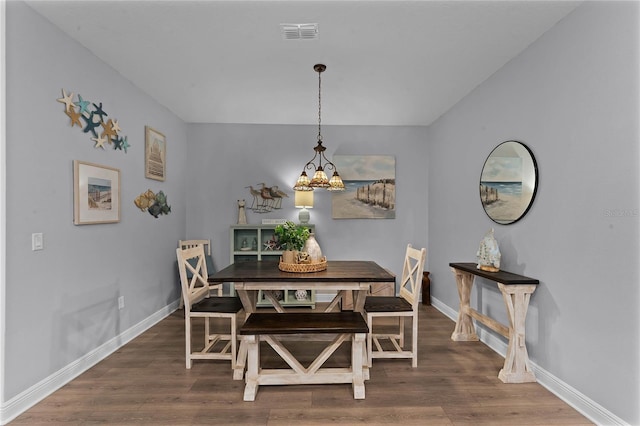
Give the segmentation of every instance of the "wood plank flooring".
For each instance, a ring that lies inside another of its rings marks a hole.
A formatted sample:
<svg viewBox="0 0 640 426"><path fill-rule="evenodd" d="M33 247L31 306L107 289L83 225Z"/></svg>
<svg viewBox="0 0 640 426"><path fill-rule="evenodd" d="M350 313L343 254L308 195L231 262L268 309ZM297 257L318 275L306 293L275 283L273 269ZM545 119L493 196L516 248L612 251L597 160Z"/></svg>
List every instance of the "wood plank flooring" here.
<svg viewBox="0 0 640 426"><path fill-rule="evenodd" d="M409 360L375 360L366 385L366 400L354 400L350 385L261 386L254 402L243 402L244 381L233 381L230 363L226 361L195 361L191 370L185 369L183 311L177 311L146 332L15 419L10 425L92 425L96 424L143 425L398 425L592 425L590 421L537 383L504 384L496 377L504 359L480 342L454 342L449 339L455 323L432 307L421 305L420 310L419 360L417 369L412 369ZM292 342L292 350L313 352L314 344ZM276 356L265 349L263 353L268 364L278 364ZM338 357L348 358L348 348L344 347Z"/></svg>

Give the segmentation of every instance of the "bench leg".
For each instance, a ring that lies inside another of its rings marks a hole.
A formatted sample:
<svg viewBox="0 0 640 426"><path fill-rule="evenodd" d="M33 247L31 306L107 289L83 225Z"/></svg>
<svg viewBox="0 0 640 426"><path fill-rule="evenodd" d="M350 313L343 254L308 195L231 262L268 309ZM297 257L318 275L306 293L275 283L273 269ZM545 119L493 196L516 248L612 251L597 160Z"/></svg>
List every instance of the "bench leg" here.
<svg viewBox="0 0 640 426"><path fill-rule="evenodd" d="M354 395L354 399L365 399L364 370L365 342L366 334L362 333L357 333L353 335L352 342L352 361L353 383L352 383Z"/></svg>
<svg viewBox="0 0 640 426"><path fill-rule="evenodd" d="M247 343L245 337L240 337L240 343L237 355L236 362L233 373L233 380L242 380L244 376L244 372L246 364L247 358Z"/></svg>
<svg viewBox="0 0 640 426"><path fill-rule="evenodd" d="M254 401L258 388L258 378L260 354L260 344L259 337L254 335L243 337L243 339L247 345L247 365L246 382L243 400L246 401Z"/></svg>

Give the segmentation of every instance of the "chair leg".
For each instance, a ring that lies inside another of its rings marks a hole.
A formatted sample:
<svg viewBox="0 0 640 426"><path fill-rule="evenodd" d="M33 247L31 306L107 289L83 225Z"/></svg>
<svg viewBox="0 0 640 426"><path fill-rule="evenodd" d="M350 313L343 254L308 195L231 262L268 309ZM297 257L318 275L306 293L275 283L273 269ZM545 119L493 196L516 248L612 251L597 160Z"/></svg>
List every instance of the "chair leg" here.
<svg viewBox="0 0 640 426"><path fill-rule="evenodd" d="M192 364L191 355L191 326L190 317L187 313L185 316L185 351L186 365L186 369L191 369Z"/></svg>
<svg viewBox="0 0 640 426"><path fill-rule="evenodd" d="M205 330L204 333L204 346L205 348L209 345L210 341L210 318L205 316L204 321Z"/></svg>
<svg viewBox="0 0 640 426"><path fill-rule="evenodd" d="M365 351L366 349L367 359L367 365L370 369L372 366L372 357L373 348L372 344L373 326L373 318L371 314L367 314L367 321L369 329L369 331L367 334L367 341Z"/></svg>
<svg viewBox="0 0 640 426"><path fill-rule="evenodd" d="M418 317L416 313L412 318L412 367L415 368L417 367L417 363L418 341Z"/></svg>
<svg viewBox="0 0 640 426"><path fill-rule="evenodd" d="M404 348L404 340L405 335L404 331L405 327L405 317L400 315L399 320L399 343L400 347Z"/></svg>

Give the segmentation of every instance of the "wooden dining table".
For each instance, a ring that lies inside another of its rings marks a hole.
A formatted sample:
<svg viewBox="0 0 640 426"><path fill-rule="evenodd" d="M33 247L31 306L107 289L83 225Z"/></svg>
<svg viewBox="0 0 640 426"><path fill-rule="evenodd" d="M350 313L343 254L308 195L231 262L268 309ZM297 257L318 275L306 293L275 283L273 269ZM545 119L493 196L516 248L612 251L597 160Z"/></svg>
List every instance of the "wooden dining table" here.
<svg viewBox="0 0 640 426"><path fill-rule="evenodd" d="M234 282L235 290L243 305L247 316L257 311L258 294L260 290L272 303L277 312L286 312L275 295L276 291L301 289L331 292L337 292L326 308L325 312L333 311L341 300L346 299L347 292L351 292L353 299L353 312L363 312L365 299L372 283L395 283L395 275L373 261L349 260L343 260L327 261L327 269L319 272L302 273L281 271L278 267L278 262L250 260L234 263L209 276L208 282ZM238 363L234 369L234 380L241 380L244 374L246 347L243 340L240 345L238 356Z"/></svg>
<svg viewBox="0 0 640 426"><path fill-rule="evenodd" d="M272 303L275 309L279 312L285 311L273 293L277 291L302 289L331 292L335 290L336 294L325 311L332 311L348 291L352 291L354 303L353 311L362 312L366 295L372 283L395 282L395 275L372 261L347 260L343 261L327 261L327 267L324 271L305 273L298 273L281 271L278 267L278 262L249 260L234 263L209 276L208 282L233 282L237 293L242 302L246 313L255 313L258 299L258 293L260 289Z"/></svg>

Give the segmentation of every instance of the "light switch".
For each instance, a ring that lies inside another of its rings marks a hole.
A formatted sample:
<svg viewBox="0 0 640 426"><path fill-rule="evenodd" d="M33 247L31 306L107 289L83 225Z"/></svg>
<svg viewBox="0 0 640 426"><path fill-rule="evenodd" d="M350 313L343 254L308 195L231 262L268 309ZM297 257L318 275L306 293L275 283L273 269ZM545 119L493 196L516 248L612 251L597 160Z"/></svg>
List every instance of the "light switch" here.
<svg viewBox="0 0 640 426"><path fill-rule="evenodd" d="M42 250L44 249L43 234L41 233L33 233L32 236L32 249L33 251Z"/></svg>

